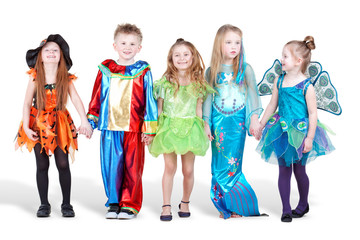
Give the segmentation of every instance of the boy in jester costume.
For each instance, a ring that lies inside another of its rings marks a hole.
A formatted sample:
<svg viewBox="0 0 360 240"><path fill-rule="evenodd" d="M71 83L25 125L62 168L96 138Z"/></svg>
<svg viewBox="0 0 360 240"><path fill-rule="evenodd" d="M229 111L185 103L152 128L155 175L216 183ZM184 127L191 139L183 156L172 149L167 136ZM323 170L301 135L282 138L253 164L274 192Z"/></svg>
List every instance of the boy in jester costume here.
<svg viewBox="0 0 360 240"><path fill-rule="evenodd" d="M119 56L118 60L105 60L99 66L99 70L95 82L89 107L88 118L93 127L101 131L100 148L100 154L102 174L106 195L108 199L105 205L109 208L105 218L112 219L116 218L123 219L135 218L140 210L142 203L142 175L144 164L145 146L151 142L157 126L157 103L152 94L153 90L152 76L149 64L144 61L135 61L134 58L141 49L142 33L135 25L123 24L117 27L114 34L114 48Z"/></svg>

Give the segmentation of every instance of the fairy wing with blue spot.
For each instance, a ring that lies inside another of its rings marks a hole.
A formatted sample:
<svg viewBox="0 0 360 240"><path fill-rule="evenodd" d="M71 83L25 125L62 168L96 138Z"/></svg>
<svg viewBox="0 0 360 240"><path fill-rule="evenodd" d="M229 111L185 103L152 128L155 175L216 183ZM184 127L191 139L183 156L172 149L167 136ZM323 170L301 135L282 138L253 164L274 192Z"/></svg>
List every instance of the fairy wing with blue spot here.
<svg viewBox="0 0 360 240"><path fill-rule="evenodd" d="M281 75L282 73L282 69L280 61L277 59L276 59L273 64L272 67L267 70L264 75L260 83L257 85L260 96L269 95L271 95L275 78Z"/></svg>
<svg viewBox="0 0 360 240"><path fill-rule="evenodd" d="M322 71L322 67L320 63L318 62L310 62L308 68L306 70L305 75L310 78L311 78L311 82L313 85L315 81L321 73Z"/></svg>
<svg viewBox="0 0 360 240"><path fill-rule="evenodd" d="M313 83L315 89L317 104L317 108L323 110L327 111L336 115L340 115L342 112L342 110L338 100L338 96L337 92L335 88L332 84L328 72L324 71L321 71L316 78Z"/></svg>

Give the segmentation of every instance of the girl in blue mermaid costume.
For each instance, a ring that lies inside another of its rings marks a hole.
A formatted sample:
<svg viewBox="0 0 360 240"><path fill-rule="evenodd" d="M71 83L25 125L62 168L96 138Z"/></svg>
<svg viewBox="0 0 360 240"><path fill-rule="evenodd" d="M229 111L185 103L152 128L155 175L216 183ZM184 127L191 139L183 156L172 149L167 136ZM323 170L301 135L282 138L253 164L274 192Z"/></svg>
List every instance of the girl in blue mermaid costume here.
<svg viewBox="0 0 360 240"><path fill-rule="evenodd" d="M211 199L217 209L220 213L220 217L226 219L231 217L248 216L258 216L259 214L257 198L253 189L246 180L242 170L243 153L247 129L251 132L259 125L258 117L262 111L261 102L257 90L254 73L250 65L246 63L242 43L242 33L239 28L229 25L224 25L219 29L215 38L213 51L212 55L211 66L206 73L206 80L214 87L217 92L207 97L203 107L203 117L206 122L205 127L208 136L213 139L211 144L212 152L212 159L211 168L212 174Z"/></svg>
<svg viewBox="0 0 360 240"><path fill-rule="evenodd" d="M309 187L309 179L306 173L305 165L319 156L327 154L335 149L326 133L326 128L317 120L317 102L315 89L310 78L305 75L307 69L310 62L311 55L311 51L315 46L313 37L307 36L304 41L291 41L284 46L281 63L283 73L273 81L272 97L267 107L260 123L261 129L263 128L262 137L257 149L266 162L275 163L279 165L279 174L278 185L283 207L283 211L281 219L284 222L291 222L293 218L297 218L301 217L309 211L308 197ZM291 210L290 201L290 182L293 170L297 182L300 197L298 205L295 210ZM258 131L257 139L260 139L260 131ZM274 113L278 106L278 113Z"/></svg>

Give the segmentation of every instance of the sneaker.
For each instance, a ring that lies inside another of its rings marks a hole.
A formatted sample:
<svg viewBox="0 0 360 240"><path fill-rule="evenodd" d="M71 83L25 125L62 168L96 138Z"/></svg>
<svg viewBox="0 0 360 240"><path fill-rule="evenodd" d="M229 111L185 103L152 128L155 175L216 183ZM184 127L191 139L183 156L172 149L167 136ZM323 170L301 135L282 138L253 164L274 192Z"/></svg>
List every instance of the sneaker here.
<svg viewBox="0 0 360 240"><path fill-rule="evenodd" d="M41 205L38 210L37 213L37 217L49 217L51 212L51 208L50 204L41 204Z"/></svg>
<svg viewBox="0 0 360 240"><path fill-rule="evenodd" d="M65 217L74 217L75 215L75 211L74 213L73 206L70 204L62 204L61 207L62 216Z"/></svg>
<svg viewBox="0 0 360 240"><path fill-rule="evenodd" d="M137 214L132 211L128 209L121 209L120 213L119 213L117 218L120 219L131 219L136 218Z"/></svg>
<svg viewBox="0 0 360 240"><path fill-rule="evenodd" d="M118 204L110 204L108 211L106 214L106 219L117 219L118 215L120 211L120 208Z"/></svg>

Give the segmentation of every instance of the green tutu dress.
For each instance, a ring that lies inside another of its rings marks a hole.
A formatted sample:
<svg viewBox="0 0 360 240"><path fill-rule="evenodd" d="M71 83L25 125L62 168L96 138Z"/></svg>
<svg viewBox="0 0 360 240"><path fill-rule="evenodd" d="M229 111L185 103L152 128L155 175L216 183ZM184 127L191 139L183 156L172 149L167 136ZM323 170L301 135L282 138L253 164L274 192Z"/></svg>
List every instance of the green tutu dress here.
<svg viewBox="0 0 360 240"><path fill-rule="evenodd" d="M198 83L194 82L184 86L180 86L175 95L175 86L164 77L156 82L155 81L153 93L156 99L160 98L164 99L163 110L158 119L158 128L155 136L149 148L149 152L155 157L165 153L185 154L190 151L197 155L204 156L209 146L209 141L204 130L204 121L196 115L197 100L200 98L204 99L208 93L212 93L215 91L208 85L206 85L206 89L202 89Z"/></svg>

